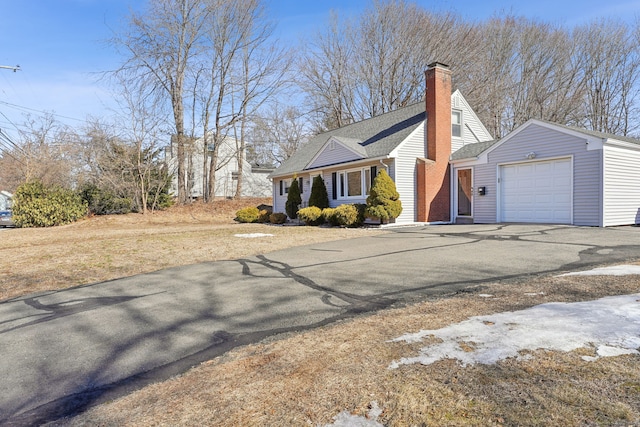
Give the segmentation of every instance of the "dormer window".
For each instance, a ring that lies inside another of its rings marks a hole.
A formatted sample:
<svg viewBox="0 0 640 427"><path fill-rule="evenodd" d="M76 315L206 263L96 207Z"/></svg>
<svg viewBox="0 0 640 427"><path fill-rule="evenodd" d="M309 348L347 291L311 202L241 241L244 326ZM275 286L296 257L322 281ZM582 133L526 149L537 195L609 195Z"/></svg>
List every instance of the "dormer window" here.
<svg viewBox="0 0 640 427"><path fill-rule="evenodd" d="M458 137L458 138L462 137L462 111L458 110L452 110L451 123L452 121L452 137Z"/></svg>

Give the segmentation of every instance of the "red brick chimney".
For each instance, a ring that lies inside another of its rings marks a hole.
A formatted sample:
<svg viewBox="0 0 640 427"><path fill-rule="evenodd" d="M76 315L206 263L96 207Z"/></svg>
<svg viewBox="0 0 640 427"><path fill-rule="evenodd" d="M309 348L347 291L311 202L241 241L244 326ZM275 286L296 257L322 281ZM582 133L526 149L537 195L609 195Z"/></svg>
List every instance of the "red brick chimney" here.
<svg viewBox="0 0 640 427"><path fill-rule="evenodd" d="M426 159L418 159L417 172L417 192L418 222L450 222L450 176L449 159L451 152L451 72L448 66L434 61L425 72L426 82Z"/></svg>

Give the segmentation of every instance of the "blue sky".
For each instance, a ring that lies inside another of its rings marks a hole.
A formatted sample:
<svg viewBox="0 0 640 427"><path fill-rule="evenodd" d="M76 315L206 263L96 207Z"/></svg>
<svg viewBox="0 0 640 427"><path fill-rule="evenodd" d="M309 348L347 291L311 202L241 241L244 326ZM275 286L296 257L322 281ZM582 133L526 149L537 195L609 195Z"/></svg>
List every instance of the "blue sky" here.
<svg viewBox="0 0 640 427"><path fill-rule="evenodd" d="M122 24L131 9L140 9L145 2L130 0L0 0L1 19L0 42L0 65L20 65L21 71L15 73L0 68L0 128L15 136L15 125L23 121L22 112L29 112L36 115L43 111L52 112L61 120L75 126L82 125L88 114L96 117L109 114L107 109L114 104L107 88L96 80L99 72L116 68L120 60L105 42ZM561 24L571 27L601 16L622 18L630 22L640 14L640 1L600 0L539 0L531 2L490 0L416 0L418 4L428 9L438 11L455 11L470 20L482 20L502 11ZM318 29L327 19L332 8L342 15L357 14L370 4L370 0L266 0L272 18L278 26L279 35L284 42L294 42L305 33Z"/></svg>

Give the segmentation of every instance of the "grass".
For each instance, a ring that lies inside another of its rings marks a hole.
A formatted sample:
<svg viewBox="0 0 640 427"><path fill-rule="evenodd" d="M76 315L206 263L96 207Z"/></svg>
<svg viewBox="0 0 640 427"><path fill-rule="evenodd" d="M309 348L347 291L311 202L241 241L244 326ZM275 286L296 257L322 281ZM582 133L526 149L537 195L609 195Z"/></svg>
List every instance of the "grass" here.
<svg viewBox="0 0 640 427"><path fill-rule="evenodd" d="M383 411L378 421L390 426L455 426L640 425L640 357L628 355L585 362L580 356L594 354L594 348L583 348L567 354L540 349L531 352L529 360L505 360L493 365L461 366L454 361L445 359L428 366L410 365L388 370L389 362L414 353L426 343L389 342L392 338L422 329L437 329L474 316L521 309L553 300L569 302L638 292L637 276L576 276L526 278L515 282L484 284L481 292L492 294L495 298L480 298L475 291L363 316L309 331L275 337L256 344L237 348L165 382L154 384L70 419L59 420L51 425L70 426L140 426L163 425L269 426L325 425L343 410L364 416L375 401ZM49 289L148 271L166 266L249 255L288 245L351 237L378 231L233 224L230 218L235 206L227 206L227 214L208 212L209 207L199 206L151 217L96 218L75 225L47 230L10 230L14 250L3 254L0 270L1 295L15 295L40 287L32 277L47 278ZM233 233L264 232L275 234L271 239L236 239ZM6 254L15 254L18 268L9 268ZM39 260L30 264L22 248Z"/></svg>

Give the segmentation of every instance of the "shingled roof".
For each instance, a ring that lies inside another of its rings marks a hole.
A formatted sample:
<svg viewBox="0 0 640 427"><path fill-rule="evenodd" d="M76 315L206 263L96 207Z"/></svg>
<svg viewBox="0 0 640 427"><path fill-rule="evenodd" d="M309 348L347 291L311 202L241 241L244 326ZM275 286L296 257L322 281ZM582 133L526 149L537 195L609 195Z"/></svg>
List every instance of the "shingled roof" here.
<svg viewBox="0 0 640 427"><path fill-rule="evenodd" d="M277 176L288 175L303 171L329 140L333 137L367 158L374 158L388 155L418 127L426 118L424 102L419 102L403 108L317 135L300 148L270 175Z"/></svg>
<svg viewBox="0 0 640 427"><path fill-rule="evenodd" d="M465 145L453 153L450 158L451 160L470 159L476 157L499 141L500 140L490 140L492 141L487 141L469 144Z"/></svg>

